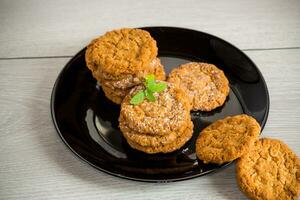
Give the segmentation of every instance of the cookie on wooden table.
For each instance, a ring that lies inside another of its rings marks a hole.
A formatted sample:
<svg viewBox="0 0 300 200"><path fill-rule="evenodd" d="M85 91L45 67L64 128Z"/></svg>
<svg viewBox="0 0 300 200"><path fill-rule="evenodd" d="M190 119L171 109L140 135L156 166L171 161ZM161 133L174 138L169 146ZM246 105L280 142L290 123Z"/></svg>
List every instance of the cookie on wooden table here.
<svg viewBox="0 0 300 200"><path fill-rule="evenodd" d="M275 139L264 138L255 142L252 148L241 157L237 162L236 166L238 183L241 189L246 195L252 199L263 200L298 200L300 193L300 161L296 154L284 143Z"/></svg>
<svg viewBox="0 0 300 200"><path fill-rule="evenodd" d="M242 114L215 121L200 132L196 142L196 151L197 157L205 163L212 163L221 164L227 162L232 161L238 158L248 151L253 144L257 139L260 133L260 126L256 120L250 116Z"/></svg>

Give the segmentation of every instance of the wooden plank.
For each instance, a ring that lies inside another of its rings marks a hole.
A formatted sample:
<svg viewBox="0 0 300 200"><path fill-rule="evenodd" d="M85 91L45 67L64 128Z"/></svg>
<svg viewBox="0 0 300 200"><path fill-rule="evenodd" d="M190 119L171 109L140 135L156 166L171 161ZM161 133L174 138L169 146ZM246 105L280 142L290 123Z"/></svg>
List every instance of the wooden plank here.
<svg viewBox="0 0 300 200"><path fill-rule="evenodd" d="M267 123L262 135L264 137L274 137L282 140L294 149L299 155L300 151L300 142L299 138L300 124L300 107L297 105L300 101L300 79L299 81L300 73L300 58L299 56L300 50L276 50L272 51L262 51L246 52L257 65L264 76L269 90L270 100L270 110Z"/></svg>
<svg viewBox="0 0 300 200"><path fill-rule="evenodd" d="M130 181L114 177L98 171L81 161L67 149L57 134L51 121L49 104L52 87L58 74L68 59L64 58L56 59L33 59L0 61L0 72L1 76L0 83L0 168L0 199L115 199L175 199L246 199L237 186L235 178L235 169L233 165L216 173L191 180L166 184L155 184ZM300 99L300 82L299 78L300 72L300 50L283 50L279 51L259 51L247 53L258 65L266 79L269 89L271 101L270 115L262 136L278 138L286 142L299 156L300 150L299 132L300 128L300 109L299 105Z"/></svg>
<svg viewBox="0 0 300 200"><path fill-rule="evenodd" d="M264 0L242 1L237 0L217 1L203 1L191 0L183 1L177 0L155 1L143 1L125 0L121 1L101 0L84 1L78 0L54 1L41 1L37 0L19 1L1 0L0 5L0 47L0 57L13 57L73 55L87 44L93 38L109 30L122 27L159 26L174 26L190 28L210 33L225 39L243 49L300 47L300 0L283 1L279 0Z"/></svg>

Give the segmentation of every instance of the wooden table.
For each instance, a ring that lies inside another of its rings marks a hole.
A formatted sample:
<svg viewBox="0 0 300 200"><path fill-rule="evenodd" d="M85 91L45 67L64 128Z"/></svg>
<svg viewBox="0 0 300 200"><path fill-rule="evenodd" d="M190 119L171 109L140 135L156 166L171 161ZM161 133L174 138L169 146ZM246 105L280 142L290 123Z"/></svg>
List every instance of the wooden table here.
<svg viewBox="0 0 300 200"><path fill-rule="evenodd" d="M225 39L240 48L255 62L262 72L269 88L271 103L269 117L262 135L283 140L299 155L300 149L300 0L263 0L241 1L228 0L219 2L190 0L116 1L107 0L83 1L78 0L56 1L41 1L37 0L19 1L0 0L0 120L0 199L132 199L245 199L236 184L234 165L209 175L186 181L165 184L145 183L126 180L111 176L96 170L73 155L60 139L53 126L50 114L50 96L54 82L59 72L70 58L93 38L111 29L122 27L159 26L174 26L190 28L207 32Z"/></svg>

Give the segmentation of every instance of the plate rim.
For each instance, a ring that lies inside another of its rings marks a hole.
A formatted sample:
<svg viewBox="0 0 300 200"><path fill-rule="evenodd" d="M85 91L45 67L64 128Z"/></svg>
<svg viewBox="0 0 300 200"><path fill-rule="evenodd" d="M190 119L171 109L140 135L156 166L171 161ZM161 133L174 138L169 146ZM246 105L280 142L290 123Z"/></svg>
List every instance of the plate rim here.
<svg viewBox="0 0 300 200"><path fill-rule="evenodd" d="M235 160L227 163L216 169L212 169L200 174L196 174L182 177L178 178L162 179L152 179L138 178L124 175L119 173L115 173L102 168L92 163L77 153L69 144L65 139L62 134L60 130L55 116L54 101L56 94L58 82L60 81L64 72L69 68L71 61L75 59L82 54L82 52L86 50L86 46L78 52L72 57L71 57L60 71L56 79L52 89L50 100L50 109L52 121L56 131L65 145L67 146L69 150L75 154L79 159L79 160L83 161L98 170L113 176L129 180L152 183L166 183L187 180L195 178L209 174L217 172L222 169L226 168L232 164ZM255 68L261 78L264 88L266 92L266 111L264 117L262 121L261 130L261 134L266 124L269 115L270 103L270 99L268 87L264 78L261 72L254 62L239 48L223 39L211 34L201 31L193 29L180 27L170 26L146 26L144 27L138 27L136 28L145 29L153 28L160 29L158 28L165 29L175 29L195 32L209 36L218 39L237 50L245 56L251 63Z"/></svg>

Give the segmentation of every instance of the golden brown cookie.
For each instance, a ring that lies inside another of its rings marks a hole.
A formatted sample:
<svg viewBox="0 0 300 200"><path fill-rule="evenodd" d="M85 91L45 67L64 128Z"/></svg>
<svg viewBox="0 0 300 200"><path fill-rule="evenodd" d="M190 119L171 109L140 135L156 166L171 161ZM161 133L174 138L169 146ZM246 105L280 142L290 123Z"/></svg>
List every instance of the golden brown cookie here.
<svg viewBox="0 0 300 200"><path fill-rule="evenodd" d="M119 119L119 126L123 135L131 147L146 153L168 153L180 148L191 138L193 130L193 125L190 114L190 102L183 91L172 83L167 83L166 89L159 93L153 93L157 100L153 101L149 101L146 97L142 102L137 105L130 104L131 98L138 92L145 89L144 85L137 86L131 90L127 96L124 99L121 105L121 109ZM156 82L162 82L161 80Z"/></svg>
<svg viewBox="0 0 300 200"><path fill-rule="evenodd" d="M121 106L120 116L120 120L125 120L128 127L138 132L146 134L161 135L166 135L172 131L174 132L183 127L187 126L187 122L190 117L190 105L189 101L182 90L171 83L167 83L167 88L163 92L154 94L156 97L156 101L154 102L149 101L146 99L141 103L137 105L130 104L131 98L138 92L144 89L144 86L139 86L134 88L124 99Z"/></svg>
<svg viewBox="0 0 300 200"><path fill-rule="evenodd" d="M190 121L188 124L187 128L185 130L174 142L163 145L155 146L146 146L148 147L142 146L133 141L128 138L126 138L128 143L131 147L140 151L142 151L149 154L160 153L167 153L172 152L179 149L188 141L189 141L192 136L193 132L193 123Z"/></svg>
<svg viewBox="0 0 300 200"><path fill-rule="evenodd" d="M163 82L166 78L166 75L164 70L164 66L161 63L160 59L158 58L154 59L150 64L150 66L151 67L147 68L147 70L145 74L148 75L146 74L151 74L155 75L155 79L158 80L162 80Z"/></svg>
<svg viewBox="0 0 300 200"><path fill-rule="evenodd" d="M180 129L174 132L173 131L169 133L162 136L160 135L152 135L148 134L140 133L128 127L125 121L121 119L120 118L120 122L119 126L125 138L132 141L141 146L148 147L154 147L163 146L167 144L174 143L177 138L182 135L185 131L187 127L183 127ZM191 123L191 119L190 118L186 124Z"/></svg>
<svg viewBox="0 0 300 200"><path fill-rule="evenodd" d="M127 77L123 76L123 79L110 81L110 80L103 79L99 79L99 82L107 98L114 102L115 103L120 104L125 96L126 96L131 89L138 84L140 84L144 81L144 77L140 78L138 78L132 75L128 75ZM163 66L159 63L161 65L157 65L153 67L152 66L151 72L149 69L149 74L154 74L157 80L164 80L165 78L165 74Z"/></svg>
<svg viewBox="0 0 300 200"><path fill-rule="evenodd" d="M125 28L109 32L104 35L92 41L88 46L86 52L86 62L87 66L91 71L94 78L98 80L107 98L118 104L120 104L125 96L131 88L144 82L144 77L148 74L154 74L157 80L165 80L165 73L160 61L157 57L157 49L155 40L150 35L148 32L138 29L131 29Z"/></svg>
<svg viewBox="0 0 300 200"><path fill-rule="evenodd" d="M237 115L213 122L211 125L202 130L196 141L196 151L197 157L205 163L215 163L220 164L234 160L238 158L248 151L251 146L257 139L260 133L260 126L255 119L249 116L244 114L240 115Z"/></svg>
<svg viewBox="0 0 300 200"><path fill-rule="evenodd" d="M100 84L110 88L113 89L117 88L118 89L125 90L129 88L131 88L137 85L142 83L142 78L140 77L136 77L135 75L128 74L120 76L120 78L115 80L100 78L96 80L99 80Z"/></svg>
<svg viewBox="0 0 300 200"><path fill-rule="evenodd" d="M161 64L160 60L156 57L150 64L148 68L144 71L139 72L136 74L122 74L118 77L114 77L104 73L99 73L99 77L97 79L101 84L111 88L111 89L115 89L115 88L124 90L125 89L126 90L144 82L144 78L147 74L151 74L155 75L155 79L158 80L165 80L165 75L164 68Z"/></svg>
<svg viewBox="0 0 300 200"><path fill-rule="evenodd" d="M156 58L157 54L157 49L156 42L151 36L148 32L140 29L123 28L123 29L116 30L108 32L104 35L98 38L93 40L88 46L86 52L86 62L88 67L92 72L93 74L99 70L99 69L109 74L112 74L116 76L126 73L133 74L148 67L149 63Z"/></svg>
<svg viewBox="0 0 300 200"><path fill-rule="evenodd" d="M122 97L122 99L127 95L130 90L131 89L116 89L118 88L113 89L104 85L101 83L100 84L103 90L104 91L108 93L111 93L112 95Z"/></svg>
<svg viewBox="0 0 300 200"><path fill-rule="evenodd" d="M104 93L107 98L108 99L113 102L117 104L121 104L124 97L124 96L117 95L109 89L105 89L103 86L102 89Z"/></svg>
<svg viewBox="0 0 300 200"><path fill-rule="evenodd" d="M243 192L252 199L263 200L297 200L300 194L300 161L296 154L285 144L279 140L264 138L255 142L252 148L241 157L237 162L236 166L238 183Z"/></svg>
<svg viewBox="0 0 300 200"><path fill-rule="evenodd" d="M218 69L215 65L206 63L200 63L192 62L190 63L184 64L179 67L172 70L168 78L168 82L172 82L182 88L186 92L190 99L192 106L192 110L197 111L195 110L206 111L210 111L224 104L225 100L229 93L229 83L222 70Z"/></svg>

